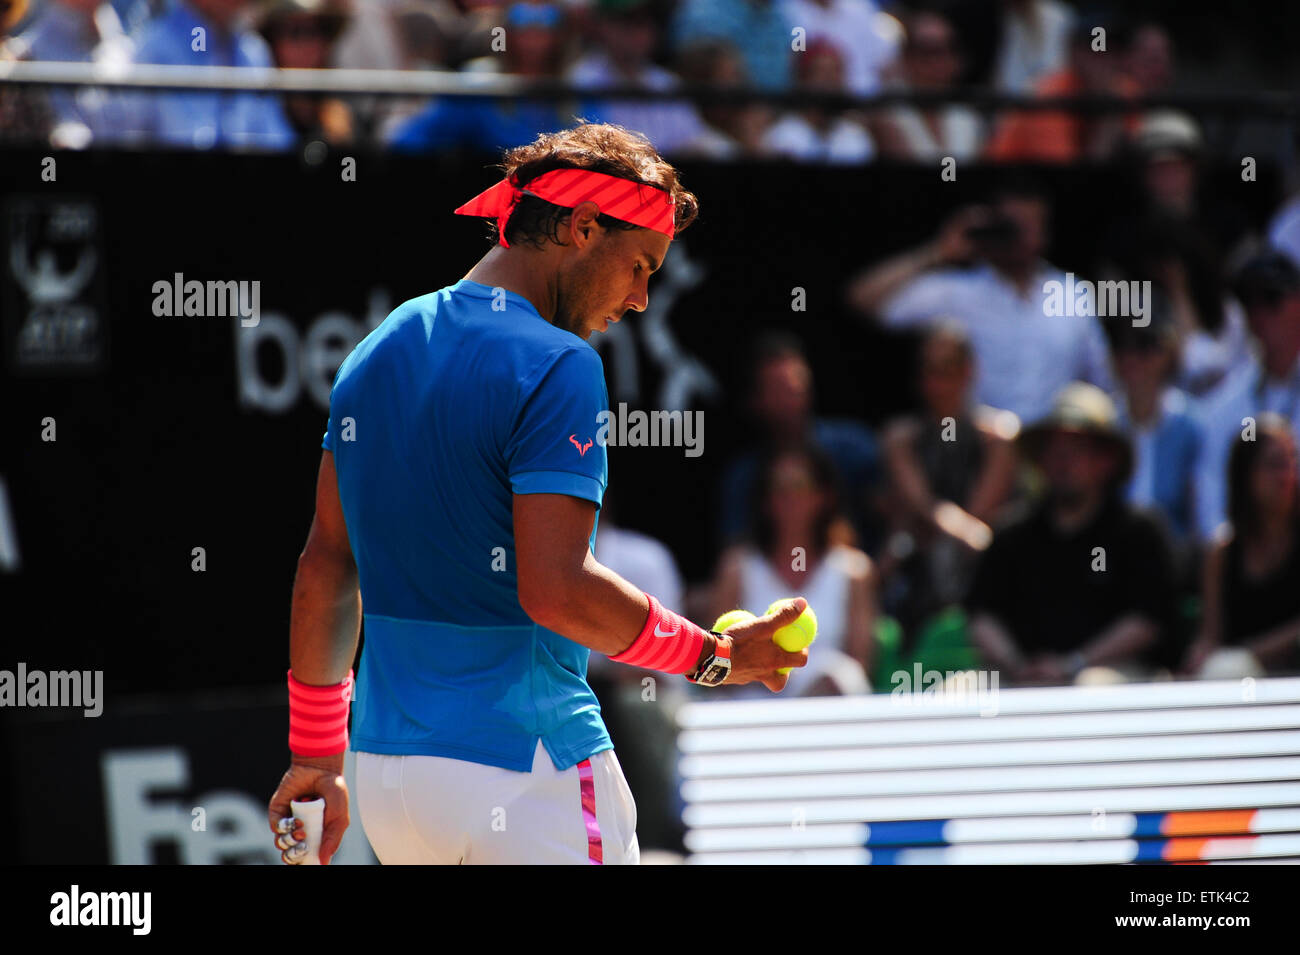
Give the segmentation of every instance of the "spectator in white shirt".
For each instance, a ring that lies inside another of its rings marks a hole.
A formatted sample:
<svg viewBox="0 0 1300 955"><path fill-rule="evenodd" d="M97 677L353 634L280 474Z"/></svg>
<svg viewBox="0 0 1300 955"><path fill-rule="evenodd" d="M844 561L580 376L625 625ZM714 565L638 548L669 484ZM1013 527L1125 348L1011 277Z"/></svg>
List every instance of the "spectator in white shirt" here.
<svg viewBox="0 0 1300 955"><path fill-rule="evenodd" d="M937 162L947 156L960 160L977 158L984 142L984 125L978 113L964 105L950 104L920 108L906 104L890 108L875 120L873 132L883 155L905 160ZM898 89L933 93L949 90L957 84L964 69L964 62L956 32L951 22L938 12L917 12L905 20L906 35L901 62L903 77Z"/></svg>
<svg viewBox="0 0 1300 955"><path fill-rule="evenodd" d="M809 107L788 113L767 129L763 139L764 152L805 162L844 164L859 164L868 162L874 157L875 149L871 137L862 124L847 115L836 115L822 107ZM812 92L844 92L843 61L837 48L824 40L814 40L796 59L799 90Z"/></svg>
<svg viewBox="0 0 1300 955"><path fill-rule="evenodd" d="M1006 0L1003 4L1002 33L994 80L995 87L1002 91L1014 93L1031 93L1039 80L1065 68L1068 60L1070 38L1077 16L1070 7L1055 0Z"/></svg>
<svg viewBox="0 0 1300 955"><path fill-rule="evenodd" d="M1273 412L1285 418L1300 441L1300 270L1284 255L1272 250L1254 258L1243 267L1236 280L1237 296L1246 310L1248 324L1257 345L1256 356L1228 380L1200 409L1207 437L1198 484L1198 525L1202 536L1209 540L1227 518L1227 467L1232 445L1239 440L1255 440L1254 419L1263 412Z"/></svg>
<svg viewBox="0 0 1300 955"><path fill-rule="evenodd" d="M881 12L874 0L784 0L779 5L792 28L803 28L808 45L820 39L830 43L840 52L844 65L845 85L849 91L862 96L874 94L880 89L882 79L895 67L902 36L901 24L892 16Z"/></svg>
<svg viewBox="0 0 1300 955"><path fill-rule="evenodd" d="M1083 380L1113 392L1113 379L1104 332L1095 315L1049 315L1047 282L1067 283L1067 276L1041 258L1048 244L1049 201L1035 184L1028 182L1006 184L994 197L991 206L963 209L948 221L933 240L871 267L852 281L847 294L852 308L896 330L929 325L942 316L953 319L966 329L978 359L973 399L978 403L1014 412L1023 422L1032 423L1050 411L1055 394L1070 381Z"/></svg>

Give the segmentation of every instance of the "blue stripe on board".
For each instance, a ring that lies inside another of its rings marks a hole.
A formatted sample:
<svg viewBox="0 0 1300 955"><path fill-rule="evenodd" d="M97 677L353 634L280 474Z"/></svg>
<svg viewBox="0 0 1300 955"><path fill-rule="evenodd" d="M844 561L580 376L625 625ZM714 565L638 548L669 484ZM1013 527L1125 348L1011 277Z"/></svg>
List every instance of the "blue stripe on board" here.
<svg viewBox="0 0 1300 955"><path fill-rule="evenodd" d="M1151 839L1138 842L1138 850L1134 862L1164 862L1163 851L1169 840L1163 839Z"/></svg>
<svg viewBox="0 0 1300 955"><path fill-rule="evenodd" d="M1136 838L1158 836L1162 835L1161 825L1169 813L1163 812L1135 813L1135 827L1132 836Z"/></svg>
<svg viewBox="0 0 1300 955"><path fill-rule="evenodd" d="M868 823L866 847L897 845L945 845L944 828L949 820L911 820L888 822Z"/></svg>

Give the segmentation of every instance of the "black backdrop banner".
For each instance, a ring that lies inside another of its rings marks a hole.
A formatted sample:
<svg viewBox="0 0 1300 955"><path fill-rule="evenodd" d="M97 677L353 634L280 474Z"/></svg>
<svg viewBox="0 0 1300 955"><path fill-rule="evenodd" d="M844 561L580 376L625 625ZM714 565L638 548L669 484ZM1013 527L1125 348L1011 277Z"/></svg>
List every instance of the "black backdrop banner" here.
<svg viewBox="0 0 1300 955"><path fill-rule="evenodd" d="M451 210L496 179L491 158L328 155L314 164L298 157L151 153L62 153L0 152L0 241L3 255L0 480L0 587L4 587L2 668L104 670L105 695L279 683L285 670L291 581L312 515L314 483L333 372L354 344L400 302L457 281L487 248L485 225ZM688 457L682 448L610 448L611 502L622 525L651 533L672 547L688 580L707 577L716 554L713 490L722 466L747 439L743 410L747 348L761 329L786 329L803 337L815 371L819 413L854 416L873 424L912 403L908 344L867 327L842 307L845 280L865 263L929 237L944 215L987 190L995 170L961 170L958 182L941 182L938 170L881 166L847 169L756 164L683 166L683 182L701 197L701 220L680 236L650 288L651 308L592 338L604 357L611 402L633 409L701 409L705 412L704 453ZM1052 260L1062 268L1085 272L1097 236L1129 200L1118 169L1045 170L1058 198ZM159 315L194 281L256 288L257 317ZM1232 198L1262 214L1276 198L1276 175L1264 169L1261 182L1237 186ZM1240 176L1227 166L1216 175L1228 190Z"/></svg>

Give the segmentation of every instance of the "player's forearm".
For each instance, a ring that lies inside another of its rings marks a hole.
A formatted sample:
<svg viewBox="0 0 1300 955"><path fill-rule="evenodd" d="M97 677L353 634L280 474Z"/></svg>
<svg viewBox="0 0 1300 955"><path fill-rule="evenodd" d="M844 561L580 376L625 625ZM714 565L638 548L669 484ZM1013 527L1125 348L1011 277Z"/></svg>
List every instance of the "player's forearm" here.
<svg viewBox="0 0 1300 955"><path fill-rule="evenodd" d="M345 679L355 657L359 636L361 613L361 601L356 567L351 561L315 553L309 548L300 558L294 584L291 615L290 660L295 677L303 683L323 686L338 683Z"/></svg>
<svg viewBox="0 0 1300 955"><path fill-rule="evenodd" d="M649 602L643 592L588 554L582 566L570 574L554 573L544 596L524 608L535 622L593 650L612 656L627 648L640 632L649 614Z"/></svg>
<svg viewBox="0 0 1300 955"><path fill-rule="evenodd" d="M615 656L628 649L644 629L650 612L649 602L645 593L599 562L589 552L580 569L571 575L556 574L547 590L548 598L525 608L535 622L591 649L609 656ZM707 639L697 661L707 657L713 650Z"/></svg>

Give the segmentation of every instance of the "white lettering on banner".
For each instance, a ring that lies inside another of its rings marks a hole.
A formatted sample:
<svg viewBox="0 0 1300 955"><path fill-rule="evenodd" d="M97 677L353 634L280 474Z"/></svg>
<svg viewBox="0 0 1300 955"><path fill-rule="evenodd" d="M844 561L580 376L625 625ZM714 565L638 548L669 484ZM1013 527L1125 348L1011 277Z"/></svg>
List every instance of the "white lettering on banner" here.
<svg viewBox="0 0 1300 955"><path fill-rule="evenodd" d="M286 414L296 405L304 390L316 406L327 412L334 376L345 358L367 334L379 325L391 310L391 297L386 288L376 288L370 292L367 321L358 321L341 312L328 312L315 319L301 337L296 326L283 315L273 312L264 313L257 326L246 327L235 321L236 370L239 399L242 406L274 414ZM263 370L262 360L267 350L276 351L282 371L278 379L270 380Z"/></svg>
<svg viewBox="0 0 1300 955"><path fill-rule="evenodd" d="M181 864L282 863L267 824L265 796L229 789L219 790L183 799L190 786L189 758L181 747L105 751L100 759L108 824L109 864L155 864L154 853L159 845L173 847ZM331 864L372 864L376 861L355 815ZM345 774L354 793L353 753L345 755ZM206 825L196 829L192 824L194 808L202 808Z"/></svg>

